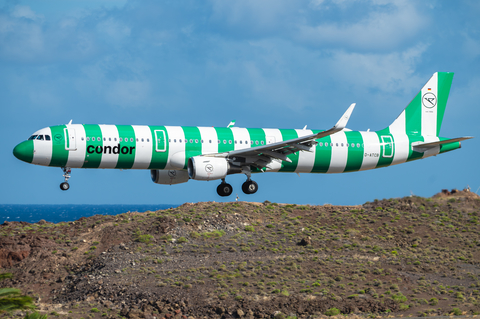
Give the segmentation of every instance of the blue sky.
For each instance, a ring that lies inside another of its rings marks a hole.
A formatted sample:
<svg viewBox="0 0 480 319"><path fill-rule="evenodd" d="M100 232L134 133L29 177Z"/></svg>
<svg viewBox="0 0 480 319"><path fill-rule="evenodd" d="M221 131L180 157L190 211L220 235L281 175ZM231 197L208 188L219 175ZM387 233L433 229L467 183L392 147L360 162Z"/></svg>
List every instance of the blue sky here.
<svg viewBox="0 0 480 319"><path fill-rule="evenodd" d="M392 122L435 71L456 72L441 132L444 137L474 136L478 138L463 142L462 149L423 160L371 171L342 174L263 174L253 176L260 186L257 194L246 196L241 191L244 175L227 177L241 200L283 202L303 204L359 204L377 199L415 195L430 196L444 188L464 188L469 184L474 192L480 187L479 151L480 49L480 1L355 1L333 0L291 1L272 0L218 1L143 1L116 0L76 1L72 0L0 1L0 130L1 164L0 203L169 204L202 201L232 201L235 196L225 199L216 194L217 181L206 182L192 181L185 184L166 186L151 183L149 171L73 170L69 191L63 193L58 186L63 180L60 168L33 166L17 160L12 154L13 147L39 128L66 123L72 119L74 123L225 126L233 119L239 127L261 127L326 129L331 127L352 102L358 103L348 126L352 130L382 129Z"/></svg>

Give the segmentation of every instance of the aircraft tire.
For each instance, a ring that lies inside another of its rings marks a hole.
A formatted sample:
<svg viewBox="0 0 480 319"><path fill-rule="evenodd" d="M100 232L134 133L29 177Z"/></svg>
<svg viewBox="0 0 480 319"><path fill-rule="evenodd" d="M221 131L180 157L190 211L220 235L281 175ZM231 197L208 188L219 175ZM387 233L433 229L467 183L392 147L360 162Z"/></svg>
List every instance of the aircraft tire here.
<svg viewBox="0 0 480 319"><path fill-rule="evenodd" d="M60 189L64 191L68 190L70 187L68 183L66 182L64 182L60 184Z"/></svg>
<svg viewBox="0 0 480 319"><path fill-rule="evenodd" d="M226 183L221 183L217 188L217 192L219 196L225 197L231 195L233 191L233 188L230 184Z"/></svg>
<svg viewBox="0 0 480 319"><path fill-rule="evenodd" d="M251 181L247 181L242 184L242 191L246 194L253 194L257 192L258 190L258 185L255 181L249 180Z"/></svg>

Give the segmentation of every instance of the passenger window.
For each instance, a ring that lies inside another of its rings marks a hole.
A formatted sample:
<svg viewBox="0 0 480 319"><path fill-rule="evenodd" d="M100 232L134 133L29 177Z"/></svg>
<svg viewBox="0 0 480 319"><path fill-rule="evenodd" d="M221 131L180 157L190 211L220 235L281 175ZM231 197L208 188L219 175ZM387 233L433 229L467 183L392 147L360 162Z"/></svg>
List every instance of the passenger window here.
<svg viewBox="0 0 480 319"><path fill-rule="evenodd" d="M226 140L223 140L223 144L226 144Z"/></svg>
<svg viewBox="0 0 480 319"><path fill-rule="evenodd" d="M320 141L319 146L323 146L323 143L321 142Z"/></svg>
<svg viewBox="0 0 480 319"><path fill-rule="evenodd" d="M234 144L237 144L237 140L236 141L235 139Z"/></svg>
<svg viewBox="0 0 480 319"><path fill-rule="evenodd" d="M342 148L344 145L342 142L341 144Z"/></svg>
<svg viewBox="0 0 480 319"><path fill-rule="evenodd" d="M330 146L333 147L333 143L330 143Z"/></svg>
<svg viewBox="0 0 480 319"><path fill-rule="evenodd" d="M194 140L190 139L190 143L193 143L193 141Z"/></svg>
<svg viewBox="0 0 480 319"><path fill-rule="evenodd" d="M109 138L109 141L111 141L111 138Z"/></svg>
<svg viewBox="0 0 480 319"><path fill-rule="evenodd" d="M101 138L99 137L98 136L97 141L101 141Z"/></svg>
<svg viewBox="0 0 480 319"><path fill-rule="evenodd" d="M133 142L135 140L132 138L130 138L130 142Z"/></svg>
<svg viewBox="0 0 480 319"><path fill-rule="evenodd" d="M357 148L361 147L360 146L359 142L358 144L357 142Z"/></svg>
<svg viewBox="0 0 480 319"><path fill-rule="evenodd" d="M142 137L141 142L144 142L144 139Z"/></svg>
<svg viewBox="0 0 480 319"><path fill-rule="evenodd" d="M229 140L229 144L232 144L232 140Z"/></svg>
<svg viewBox="0 0 480 319"><path fill-rule="evenodd" d="M259 140L255 141L255 144L258 145L259 144L258 141Z"/></svg>
<svg viewBox="0 0 480 319"><path fill-rule="evenodd" d="M198 143L198 139L195 139L195 143Z"/></svg>
<svg viewBox="0 0 480 319"><path fill-rule="evenodd" d="M147 142L149 142L149 139L147 139Z"/></svg>
<svg viewBox="0 0 480 319"><path fill-rule="evenodd" d="M220 141L220 140L218 140L218 144L222 143Z"/></svg>
<svg viewBox="0 0 480 319"><path fill-rule="evenodd" d="M48 141L52 140L51 139L50 135L45 135L45 139Z"/></svg>
<svg viewBox="0 0 480 319"><path fill-rule="evenodd" d="M264 141L261 141L261 145L264 145Z"/></svg>
<svg viewBox="0 0 480 319"><path fill-rule="evenodd" d="M185 143L188 143L188 140L186 138Z"/></svg>
<svg viewBox="0 0 480 319"><path fill-rule="evenodd" d="M120 142L122 142L122 138L120 136L119 141Z"/></svg>
<svg viewBox="0 0 480 319"><path fill-rule="evenodd" d="M182 139L179 139L179 143L182 143Z"/></svg>
<svg viewBox="0 0 480 319"><path fill-rule="evenodd" d="M114 138L115 143L117 140L117 138Z"/></svg>
<svg viewBox="0 0 480 319"><path fill-rule="evenodd" d="M81 140L84 141L84 137L81 137Z"/></svg>
<svg viewBox="0 0 480 319"><path fill-rule="evenodd" d="M90 138L89 137L85 138L88 140L86 141L90 141Z"/></svg>
<svg viewBox="0 0 480 319"><path fill-rule="evenodd" d="M174 139L174 143L176 143L176 139Z"/></svg>

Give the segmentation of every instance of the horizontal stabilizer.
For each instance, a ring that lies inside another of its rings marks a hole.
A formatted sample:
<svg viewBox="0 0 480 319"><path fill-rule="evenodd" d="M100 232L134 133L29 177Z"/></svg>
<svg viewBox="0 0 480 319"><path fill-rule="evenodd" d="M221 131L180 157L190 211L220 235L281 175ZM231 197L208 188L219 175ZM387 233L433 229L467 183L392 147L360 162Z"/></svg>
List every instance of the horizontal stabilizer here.
<svg viewBox="0 0 480 319"><path fill-rule="evenodd" d="M466 137L462 137L445 140L432 142L424 142L412 143L413 150L419 152L425 152L425 151L440 145L458 142L469 139L474 138L470 136Z"/></svg>

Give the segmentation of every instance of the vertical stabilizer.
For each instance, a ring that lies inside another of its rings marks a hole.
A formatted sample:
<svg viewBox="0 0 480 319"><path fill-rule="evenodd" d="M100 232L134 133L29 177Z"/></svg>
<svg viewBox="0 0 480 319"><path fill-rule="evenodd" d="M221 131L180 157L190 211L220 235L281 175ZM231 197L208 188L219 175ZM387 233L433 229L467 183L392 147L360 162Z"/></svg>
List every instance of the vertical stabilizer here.
<svg viewBox="0 0 480 319"><path fill-rule="evenodd" d="M442 72L436 72L430 79L394 122L389 127L389 132L404 132L410 135L433 136L438 136L440 131L454 73Z"/></svg>

